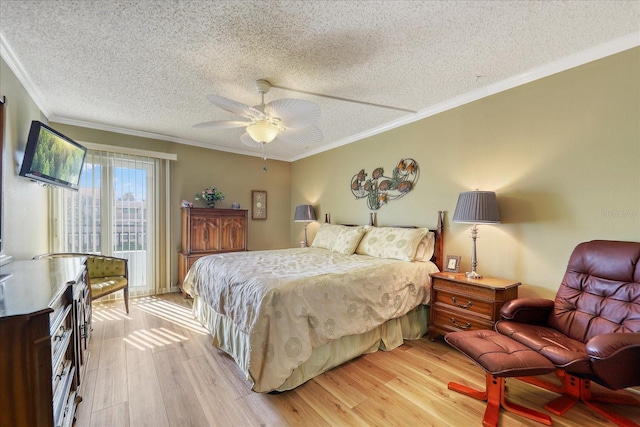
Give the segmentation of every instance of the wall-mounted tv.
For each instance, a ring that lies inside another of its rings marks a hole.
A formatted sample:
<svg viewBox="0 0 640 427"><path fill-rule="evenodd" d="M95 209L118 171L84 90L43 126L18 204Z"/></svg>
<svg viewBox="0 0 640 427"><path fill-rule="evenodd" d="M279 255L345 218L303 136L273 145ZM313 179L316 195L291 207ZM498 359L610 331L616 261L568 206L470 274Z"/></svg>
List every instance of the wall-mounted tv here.
<svg viewBox="0 0 640 427"><path fill-rule="evenodd" d="M21 169L19 175L44 183L77 190L80 177L86 153L86 148L46 125L38 121L32 121Z"/></svg>

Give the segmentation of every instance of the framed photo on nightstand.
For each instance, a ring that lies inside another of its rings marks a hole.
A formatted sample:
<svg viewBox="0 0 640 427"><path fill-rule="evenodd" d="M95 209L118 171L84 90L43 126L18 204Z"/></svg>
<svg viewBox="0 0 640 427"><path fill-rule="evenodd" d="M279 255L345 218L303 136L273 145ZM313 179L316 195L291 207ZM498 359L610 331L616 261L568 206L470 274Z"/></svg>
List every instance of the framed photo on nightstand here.
<svg viewBox="0 0 640 427"><path fill-rule="evenodd" d="M451 255L447 255L446 260L444 267L444 271L449 272L459 272L460 262L460 256Z"/></svg>
<svg viewBox="0 0 640 427"><path fill-rule="evenodd" d="M252 220L267 220L267 191L252 190Z"/></svg>

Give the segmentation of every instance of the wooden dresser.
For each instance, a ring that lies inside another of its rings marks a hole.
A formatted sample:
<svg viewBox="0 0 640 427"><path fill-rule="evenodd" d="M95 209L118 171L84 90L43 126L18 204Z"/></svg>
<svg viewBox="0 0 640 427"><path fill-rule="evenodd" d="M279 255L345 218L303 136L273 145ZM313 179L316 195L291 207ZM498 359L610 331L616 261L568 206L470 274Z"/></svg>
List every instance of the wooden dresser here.
<svg viewBox="0 0 640 427"><path fill-rule="evenodd" d="M517 298L519 282L489 277L484 277L480 279L467 279L464 273L456 273L441 272L431 274L432 279L430 313L430 319L428 329L429 338L433 340L439 334L444 334L454 331L488 329L493 329L494 324L500 317L500 309L505 302Z"/></svg>
<svg viewBox="0 0 640 427"><path fill-rule="evenodd" d="M90 306L85 258L74 258L16 261L0 267L0 273L4 279L0 283L0 392L0 426L72 426L77 404L81 399L79 389L88 355L86 351L90 324Z"/></svg>
<svg viewBox="0 0 640 427"><path fill-rule="evenodd" d="M205 208L188 208L182 207L181 248L179 254L179 285L182 292L182 283L189 269L196 260L204 255L247 250L248 234L248 210Z"/></svg>

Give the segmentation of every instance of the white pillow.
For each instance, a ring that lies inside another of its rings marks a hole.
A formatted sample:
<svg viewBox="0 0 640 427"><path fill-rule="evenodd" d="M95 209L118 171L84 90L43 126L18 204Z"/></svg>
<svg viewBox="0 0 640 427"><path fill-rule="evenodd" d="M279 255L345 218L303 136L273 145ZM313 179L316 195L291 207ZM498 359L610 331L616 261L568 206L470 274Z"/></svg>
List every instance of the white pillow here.
<svg viewBox="0 0 640 427"><path fill-rule="evenodd" d="M364 226L359 226L357 227L344 227L335 241L331 249L332 252L337 252L342 254L349 255L353 254L365 232Z"/></svg>
<svg viewBox="0 0 640 427"><path fill-rule="evenodd" d="M335 241L343 230L348 227L328 223L324 223L318 230L311 245L313 247L322 248L326 249L331 250Z"/></svg>
<svg viewBox="0 0 640 427"><path fill-rule="evenodd" d="M429 230L425 228L409 228L387 227L368 227L366 232L356 250L356 253L381 258L389 258L407 261L413 261L416 256L417 247Z"/></svg>
<svg viewBox="0 0 640 427"><path fill-rule="evenodd" d="M415 261L425 262L430 261L434 254L435 246L435 233L430 230L420 242L417 248L416 252Z"/></svg>

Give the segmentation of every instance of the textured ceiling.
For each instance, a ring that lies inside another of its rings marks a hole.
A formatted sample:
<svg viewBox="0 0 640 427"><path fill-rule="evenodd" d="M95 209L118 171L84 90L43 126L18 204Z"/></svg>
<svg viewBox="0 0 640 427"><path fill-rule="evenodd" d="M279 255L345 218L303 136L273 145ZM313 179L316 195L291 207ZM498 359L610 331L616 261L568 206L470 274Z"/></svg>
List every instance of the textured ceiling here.
<svg viewBox="0 0 640 427"><path fill-rule="evenodd" d="M472 99L590 60L640 44L640 1L234 1L0 1L0 6L0 52L49 120L152 137L247 154L260 153L238 141L243 129L211 130L194 129L191 125L210 120L236 119L234 115L210 104L205 97L209 92L255 106L261 100L253 82L262 77L279 86L414 110L417 114L341 101L274 88L265 96L266 101L282 98L306 99L319 104L323 112L318 125L325 139L315 146L297 146L279 142L265 147L268 158L295 160L425 116Z"/></svg>

